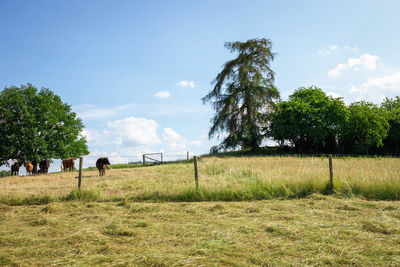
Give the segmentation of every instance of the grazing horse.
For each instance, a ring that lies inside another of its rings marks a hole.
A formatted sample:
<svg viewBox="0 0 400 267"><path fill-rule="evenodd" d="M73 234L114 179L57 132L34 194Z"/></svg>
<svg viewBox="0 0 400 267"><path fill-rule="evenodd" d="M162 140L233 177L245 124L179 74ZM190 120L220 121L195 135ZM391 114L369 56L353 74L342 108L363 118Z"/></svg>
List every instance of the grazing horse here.
<svg viewBox="0 0 400 267"><path fill-rule="evenodd" d="M106 166L110 165L109 159L105 157L101 158L99 158L96 162L96 167L97 167L99 171L99 175L102 176L106 175L105 174L105 169L109 167Z"/></svg>
<svg viewBox="0 0 400 267"><path fill-rule="evenodd" d="M13 175L17 176L19 175L19 171L20 167L21 166L19 162L14 162L16 163L13 163L11 167L11 171Z"/></svg>
<svg viewBox="0 0 400 267"><path fill-rule="evenodd" d="M69 170L73 171L75 167L75 162L76 158L71 158L67 159L64 159L62 162L61 169L65 171Z"/></svg>
<svg viewBox="0 0 400 267"><path fill-rule="evenodd" d="M27 161L25 165L26 169L27 175L32 175L33 167L33 163L32 165L31 161Z"/></svg>
<svg viewBox="0 0 400 267"><path fill-rule="evenodd" d="M39 164L40 172L43 174L48 174L48 170L50 166L49 160L47 159L42 159Z"/></svg>

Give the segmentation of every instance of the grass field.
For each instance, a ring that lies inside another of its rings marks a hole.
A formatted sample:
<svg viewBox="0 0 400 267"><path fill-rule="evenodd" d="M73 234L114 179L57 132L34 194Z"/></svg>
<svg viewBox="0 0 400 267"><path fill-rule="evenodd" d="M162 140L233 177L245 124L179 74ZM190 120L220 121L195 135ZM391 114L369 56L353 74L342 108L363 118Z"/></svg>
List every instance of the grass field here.
<svg viewBox="0 0 400 267"><path fill-rule="evenodd" d="M200 190L195 191L192 162L109 170L105 177L99 177L96 171L85 171L81 191L77 191L77 172L28 177L10 177L0 179L0 266L96 265L111 266L143 265L150 266L207 266L214 265L237 266L262 265L320 265L399 266L400 260L400 159L378 158L334 158L334 194L325 195L329 178L328 159L322 158L262 157L224 158L200 158L199 165Z"/></svg>
<svg viewBox="0 0 400 267"><path fill-rule="evenodd" d="M212 265L233 266L272 265L324 265L395 266L400 265L400 201L367 201L355 198L342 199L314 194L302 199L284 200L271 200L243 202L212 202L150 203L125 201L117 202L87 202L83 201L57 202L45 205L11 206L0 204L0 265L15 266L85 265L96 266L144 266L208 266Z"/></svg>
<svg viewBox="0 0 400 267"><path fill-rule="evenodd" d="M197 191L194 184L193 163L180 163L124 169L112 169L108 171L105 177L99 177L97 171L86 171L83 178L81 195L74 191L77 187L77 173L62 173L45 176L15 177L0 179L0 202L7 204L23 202L45 202L62 199L89 198L93 200L113 200L128 199L138 201L226 201L257 200L277 198L291 198L302 197L315 193L325 194L329 179L328 158L264 157L219 158L209 157L198 160L200 189ZM355 196L378 200L400 200L400 158L338 158L333 160L335 195L342 197L351 197Z"/></svg>

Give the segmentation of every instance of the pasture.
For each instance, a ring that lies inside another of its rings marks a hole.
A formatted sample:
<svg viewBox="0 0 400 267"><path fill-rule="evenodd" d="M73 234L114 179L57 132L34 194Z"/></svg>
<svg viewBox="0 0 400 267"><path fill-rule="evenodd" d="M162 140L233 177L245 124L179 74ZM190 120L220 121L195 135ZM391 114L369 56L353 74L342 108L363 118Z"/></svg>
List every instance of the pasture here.
<svg viewBox="0 0 400 267"><path fill-rule="evenodd" d="M199 159L198 165L200 190L195 190L193 162L185 162L145 167L125 168L118 164L116 169L108 170L105 177L99 177L97 170L85 171L82 183L83 192L77 193L77 172L59 173L46 176L14 177L0 179L0 202L8 204L33 198L43 198L48 201L69 198L89 198L93 200L115 200L128 199L136 201L232 201L303 197L315 193L325 194L329 180L328 158L296 157L230 157L224 158L207 157ZM400 200L400 158L333 158L334 184L334 194L341 197L361 197L377 200Z"/></svg>
<svg viewBox="0 0 400 267"><path fill-rule="evenodd" d="M142 265L153 266L174 265L197 266L222 265L231 266L268 265L400 265L400 159L380 158L335 158L333 162L334 170L334 192L328 196L326 189L329 179L328 159L324 158L267 157L220 158L208 157L198 160L200 190L195 189L192 162L177 163L144 167L109 169L104 177L99 177L97 171L85 171L81 191L77 191L77 172L25 177L9 177L0 179L0 265L21 266L56 265L96 265L111 266Z"/></svg>

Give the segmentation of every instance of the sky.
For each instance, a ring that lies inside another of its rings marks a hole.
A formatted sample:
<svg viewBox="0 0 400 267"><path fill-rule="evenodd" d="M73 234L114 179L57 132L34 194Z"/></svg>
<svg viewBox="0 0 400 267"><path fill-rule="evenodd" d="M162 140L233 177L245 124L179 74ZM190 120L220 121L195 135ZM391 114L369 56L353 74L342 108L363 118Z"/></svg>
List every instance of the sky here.
<svg viewBox="0 0 400 267"><path fill-rule="evenodd" d="M271 66L276 74L276 85L283 101L299 87L318 86L331 96L344 98L345 103L363 100L379 104L383 98L400 95L400 68L399 1L339 1L222 1L121 1L75 1L40 1L2 0L0 6L0 88L30 83L38 87L49 88L69 104L86 125L82 134L87 137L90 154L84 161L86 166L93 166L97 156L108 155L112 163L139 161L142 153L163 152L165 159L186 157L186 151L197 155L207 153L211 147L219 142L218 138L207 139L213 111L209 104L204 105L201 100L212 88L212 82L225 62L236 56L223 46L227 41L244 41L254 38L267 38L271 40L276 57Z"/></svg>

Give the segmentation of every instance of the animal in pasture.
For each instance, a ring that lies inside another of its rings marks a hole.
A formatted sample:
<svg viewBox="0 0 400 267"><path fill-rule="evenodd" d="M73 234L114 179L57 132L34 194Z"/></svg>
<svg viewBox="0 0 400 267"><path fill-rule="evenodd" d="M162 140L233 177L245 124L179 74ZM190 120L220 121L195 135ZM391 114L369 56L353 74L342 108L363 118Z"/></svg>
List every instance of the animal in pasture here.
<svg viewBox="0 0 400 267"><path fill-rule="evenodd" d="M32 163L30 163L32 162L28 160L25 165L26 169L27 175L32 175L33 167L34 167Z"/></svg>
<svg viewBox="0 0 400 267"><path fill-rule="evenodd" d="M15 176L19 175L19 171L21 164L18 162L16 162L11 165L11 169L12 175L17 175Z"/></svg>
<svg viewBox="0 0 400 267"><path fill-rule="evenodd" d="M106 166L110 165L109 159L105 157L101 158L99 158L96 162L96 167L97 167L99 171L99 175L102 176L106 175L105 174L105 169L109 167Z"/></svg>
<svg viewBox="0 0 400 267"><path fill-rule="evenodd" d="M50 163L48 159L42 159L39 164L40 172L40 173L44 174L48 174L48 170L50 166Z"/></svg>
<svg viewBox="0 0 400 267"><path fill-rule="evenodd" d="M61 169L65 171L64 172L69 170L73 171L75 167L75 162L76 158L70 158L68 159L64 159L62 162Z"/></svg>

